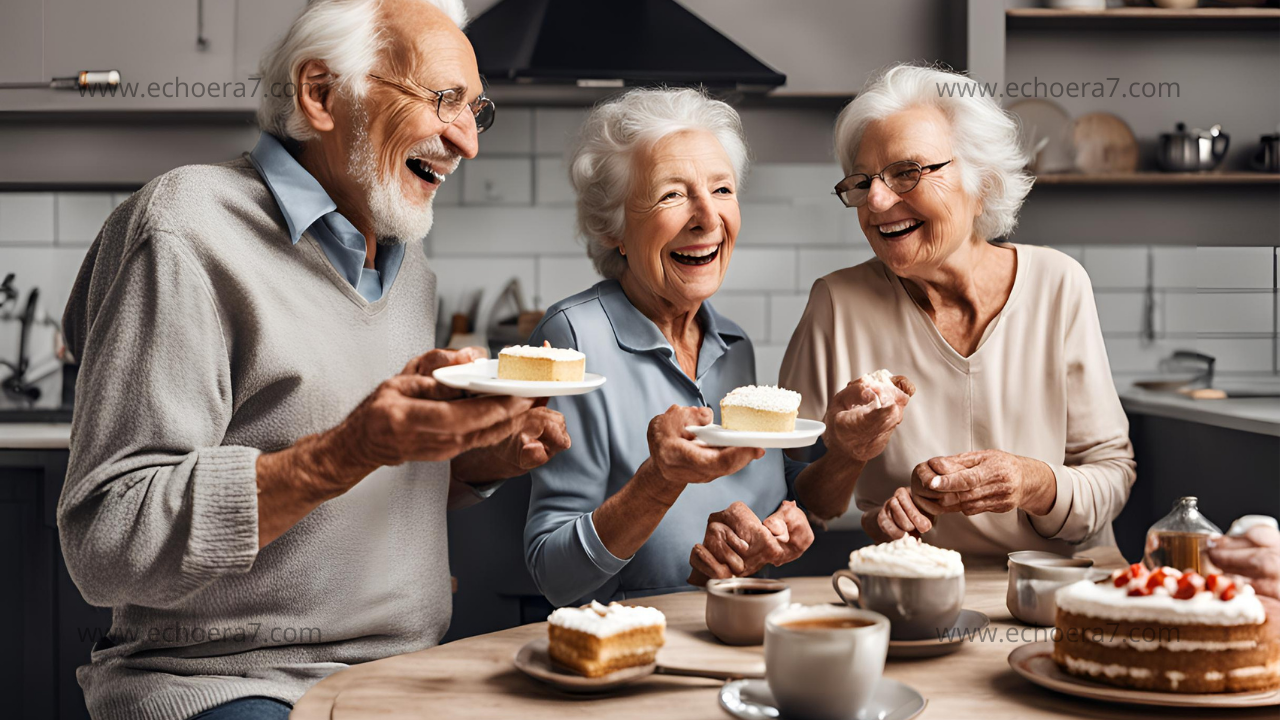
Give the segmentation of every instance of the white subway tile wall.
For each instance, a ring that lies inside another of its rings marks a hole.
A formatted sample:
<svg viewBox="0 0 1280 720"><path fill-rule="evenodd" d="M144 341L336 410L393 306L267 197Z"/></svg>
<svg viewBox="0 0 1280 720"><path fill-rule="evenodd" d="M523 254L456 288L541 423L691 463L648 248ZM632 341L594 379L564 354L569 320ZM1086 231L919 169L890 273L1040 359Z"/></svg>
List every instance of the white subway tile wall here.
<svg viewBox="0 0 1280 720"><path fill-rule="evenodd" d="M598 281L575 230L574 199L564 165L564 149L584 116L581 110L541 109L504 112L503 132L484 135L485 159L465 162L438 193L435 226L424 247L440 279L440 294L448 313L458 310L473 289L483 290L479 319L483 327L498 291L513 277L520 281L525 301L542 309ZM1277 336L1277 247L1068 246L1057 248L1081 261L1092 279L1113 373L1119 386L1156 370L1160 360L1179 348L1199 350L1218 357L1217 370L1226 375L1276 374L1280 340ZM813 281L829 272L873 258L853 211L844 211L827 194L840 170L833 164L762 164L755 167L741 199L743 227L728 276L714 301L719 310L740 324L755 343L758 381L773 384L788 340L805 307ZM128 197L127 193L0 192L0 276L13 271L20 291L39 285L46 314L57 319L86 249L110 210ZM17 326L0 322L0 358L11 359L16 350ZM48 355L53 337L43 330L34 341L39 354Z"/></svg>

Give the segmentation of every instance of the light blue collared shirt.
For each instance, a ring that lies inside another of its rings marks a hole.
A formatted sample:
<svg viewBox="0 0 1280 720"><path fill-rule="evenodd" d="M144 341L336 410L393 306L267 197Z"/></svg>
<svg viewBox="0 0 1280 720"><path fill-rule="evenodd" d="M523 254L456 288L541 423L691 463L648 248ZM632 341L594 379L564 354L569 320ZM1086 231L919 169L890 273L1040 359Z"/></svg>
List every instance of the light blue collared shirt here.
<svg viewBox="0 0 1280 720"><path fill-rule="evenodd" d="M705 301L696 316L704 332L694 381L679 368L673 349L654 323L631 304L617 281L608 280L554 305L530 338L531 344L577 349L586 354L588 371L606 376L606 385L587 395L550 398L549 407L562 413L573 445L532 473L531 499L524 536L526 564L541 592L555 605L615 600L692 589L686 582L690 571L689 556L694 545L703 541L708 516L740 500L762 519L776 511L784 500L794 498L793 482L805 465L792 461L775 448L737 473L708 483L688 485L642 548L629 560L610 554L595 530L591 513L629 481L649 455L646 433L650 420L674 405L712 407L719 421L719 400L735 387L756 383L753 345L742 330Z"/></svg>
<svg viewBox="0 0 1280 720"><path fill-rule="evenodd" d="M296 245L304 232L310 232L336 270L369 302L377 302L391 286L402 264L405 248L404 243L379 245L372 269L364 267L367 254L366 239L349 220L336 211L337 207L317 180L295 159L278 139L264 131L248 157L271 191L286 221L291 242Z"/></svg>

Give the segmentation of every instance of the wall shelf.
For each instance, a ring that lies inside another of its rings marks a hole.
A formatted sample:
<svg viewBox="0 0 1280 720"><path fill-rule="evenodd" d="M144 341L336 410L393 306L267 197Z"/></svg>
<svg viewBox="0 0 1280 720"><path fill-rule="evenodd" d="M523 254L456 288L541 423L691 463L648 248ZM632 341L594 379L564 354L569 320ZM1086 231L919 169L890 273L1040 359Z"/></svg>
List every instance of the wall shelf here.
<svg viewBox="0 0 1280 720"><path fill-rule="evenodd" d="M1253 172L1166 173L1162 172L1136 172L1134 173L1046 173L1036 177L1035 186L1054 185L1069 185L1080 186L1105 185L1280 185L1280 174Z"/></svg>
<svg viewBox="0 0 1280 720"><path fill-rule="evenodd" d="M1280 8L1199 8L1184 10L1157 8L1127 7L1102 10L1080 10L1045 8L1011 8L1006 11L1006 25L1012 29L1074 29L1099 28L1204 30L1209 31L1236 30L1274 31L1280 28Z"/></svg>

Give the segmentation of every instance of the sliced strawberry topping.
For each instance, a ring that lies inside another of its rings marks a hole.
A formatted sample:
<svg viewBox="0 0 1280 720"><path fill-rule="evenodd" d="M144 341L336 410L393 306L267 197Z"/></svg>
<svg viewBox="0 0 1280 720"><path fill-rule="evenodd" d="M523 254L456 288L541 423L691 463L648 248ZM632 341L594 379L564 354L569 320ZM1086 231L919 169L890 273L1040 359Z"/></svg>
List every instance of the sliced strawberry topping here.
<svg viewBox="0 0 1280 720"><path fill-rule="evenodd" d="M1216 591L1217 586L1221 576L1217 574L1210 574L1204 578L1204 585L1207 590L1212 591Z"/></svg>
<svg viewBox="0 0 1280 720"><path fill-rule="evenodd" d="M1146 572L1144 566L1140 563L1135 563L1130 565L1128 572L1130 577L1138 577Z"/></svg>
<svg viewBox="0 0 1280 720"><path fill-rule="evenodd" d="M1132 597L1139 596L1146 596L1150 595L1150 590L1144 587L1140 586L1136 586L1129 589L1127 594Z"/></svg>
<svg viewBox="0 0 1280 720"><path fill-rule="evenodd" d="M1193 598L1197 592L1196 588L1189 584L1179 584L1177 587L1172 596L1177 599L1185 600Z"/></svg>
<svg viewBox="0 0 1280 720"><path fill-rule="evenodd" d="M1234 583L1226 583L1222 588L1219 598L1224 601L1229 601L1236 596L1236 589Z"/></svg>

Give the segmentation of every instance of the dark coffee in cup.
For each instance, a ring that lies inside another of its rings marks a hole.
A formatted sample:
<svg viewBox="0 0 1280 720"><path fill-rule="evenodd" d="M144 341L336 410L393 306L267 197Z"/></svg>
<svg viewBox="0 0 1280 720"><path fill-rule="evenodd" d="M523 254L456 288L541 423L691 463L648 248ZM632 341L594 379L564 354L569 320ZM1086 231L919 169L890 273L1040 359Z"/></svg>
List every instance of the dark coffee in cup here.
<svg viewBox="0 0 1280 720"><path fill-rule="evenodd" d="M821 617L801 619L780 623L780 627L792 630L822 630L858 628L873 625L874 621L851 617Z"/></svg>
<svg viewBox="0 0 1280 720"><path fill-rule="evenodd" d="M726 593L734 595L765 595L780 592L787 588L778 586L738 586L727 588Z"/></svg>

